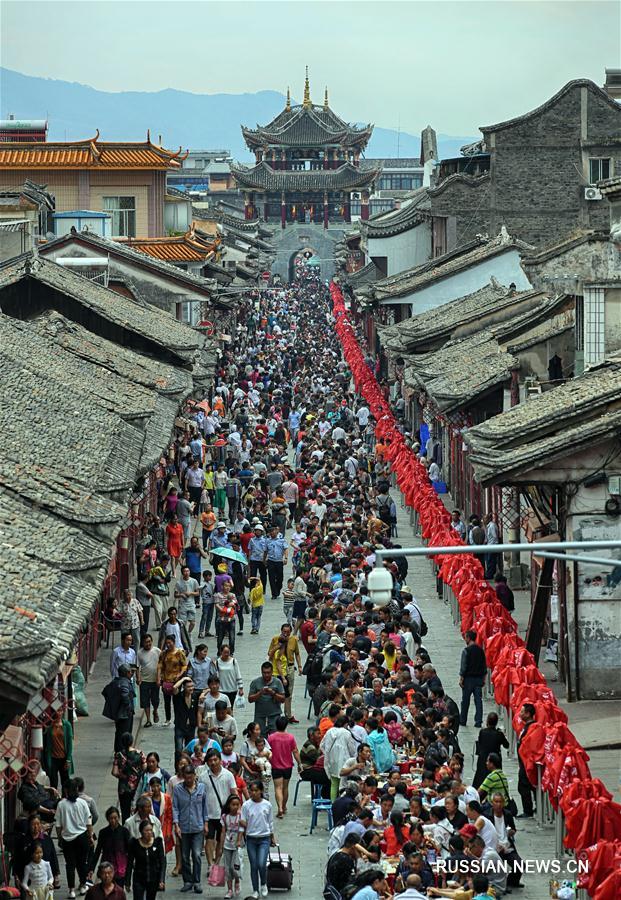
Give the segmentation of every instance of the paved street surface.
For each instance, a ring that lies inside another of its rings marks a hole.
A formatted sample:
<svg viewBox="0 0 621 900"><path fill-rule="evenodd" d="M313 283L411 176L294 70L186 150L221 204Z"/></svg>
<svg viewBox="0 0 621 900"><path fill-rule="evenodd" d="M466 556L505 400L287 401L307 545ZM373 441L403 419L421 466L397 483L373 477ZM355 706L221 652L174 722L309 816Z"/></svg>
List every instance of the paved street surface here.
<svg viewBox="0 0 621 900"><path fill-rule="evenodd" d="M109 652L103 647L88 683L89 719L79 719L76 731L76 771L85 778L88 790L97 800L102 819L106 808L117 803L116 780L110 776L114 725L100 715L104 700L99 693L109 679ZM294 775L288 814L284 820L276 820L276 835L282 849L293 856L295 873L292 897L321 898L328 834L323 815L319 827L310 836L310 791L305 783L300 789L297 807L293 807ZM453 625L449 607L435 596L435 581L428 561L409 560L408 584L419 601L430 630L424 641L449 695L459 701L460 691L457 683L459 656L463 645L458 628ZM283 620L282 605L266 600L260 635L237 637L237 654L246 686L259 672L271 636L277 633ZM518 820L517 847L524 859L552 859L554 852L554 831L552 827L540 828L534 820ZM173 728L153 727L138 730L137 745L144 751L155 750L160 754L163 766L173 772ZM294 711L301 724L289 727L300 747L306 738L308 702L304 697L304 677L296 680ZM524 877L525 888L513 893L525 900L543 900L548 894L549 877L542 875L528 875ZM471 774L472 745L477 734L471 720L469 727L460 729L459 740L466 759L466 775ZM399 544L410 546L417 544L405 510L399 509ZM509 759L504 766L513 794L517 798L517 766L514 759ZM251 708L236 716L240 730L253 718ZM168 877L167 893L177 893L183 884L180 879ZM226 888L209 888L205 885L206 896L223 897ZM246 864L242 896L252 893ZM492 700L486 700L484 714L496 708ZM215 638L207 639L209 650L215 652ZM169 871L174 864L169 856Z"/></svg>

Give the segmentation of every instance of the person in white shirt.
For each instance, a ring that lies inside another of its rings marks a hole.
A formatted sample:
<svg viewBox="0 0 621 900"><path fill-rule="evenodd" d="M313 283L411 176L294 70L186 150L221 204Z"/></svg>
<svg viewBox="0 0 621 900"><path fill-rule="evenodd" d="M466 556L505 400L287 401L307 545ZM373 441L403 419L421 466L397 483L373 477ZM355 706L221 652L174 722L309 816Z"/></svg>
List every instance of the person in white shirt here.
<svg viewBox="0 0 621 900"><path fill-rule="evenodd" d="M357 418L360 429L363 429L367 426L370 414L370 411L367 406L363 404L363 405L359 407L356 413Z"/></svg>
<svg viewBox="0 0 621 900"><path fill-rule="evenodd" d="M342 440L344 440L346 436L345 430L338 424L332 431L332 439L335 444Z"/></svg>
<svg viewBox="0 0 621 900"><path fill-rule="evenodd" d="M93 841L93 833L91 812L87 803L83 798L79 797L79 788L74 778L70 779L65 788L65 798L59 802L56 812L56 821L59 844L64 854L69 899L74 900L75 896L75 875L77 870L80 884L79 889L80 894L86 893L86 883L88 872L88 860Z"/></svg>
<svg viewBox="0 0 621 900"><path fill-rule="evenodd" d="M208 864L213 865L216 861L217 847L220 841L222 830L221 814L229 795L237 795L237 788L234 775L223 767L220 752L212 747L205 755L205 764L197 769L197 775L198 781L204 784L207 800L208 831L205 848Z"/></svg>
<svg viewBox="0 0 621 900"><path fill-rule="evenodd" d="M268 896L267 879L267 862L270 845L275 846L273 819L273 811L271 803L264 799L263 785L259 782L252 782L249 786L250 799L245 801L241 810L241 822L240 827L245 836L245 842L249 860L251 880L253 889L252 898L264 897Z"/></svg>
<svg viewBox="0 0 621 900"><path fill-rule="evenodd" d="M35 842L32 852L31 861L25 867L22 879L22 884L28 897L33 898L33 900L46 900L52 896L54 882L54 878L49 861L43 860L43 848L41 844Z"/></svg>

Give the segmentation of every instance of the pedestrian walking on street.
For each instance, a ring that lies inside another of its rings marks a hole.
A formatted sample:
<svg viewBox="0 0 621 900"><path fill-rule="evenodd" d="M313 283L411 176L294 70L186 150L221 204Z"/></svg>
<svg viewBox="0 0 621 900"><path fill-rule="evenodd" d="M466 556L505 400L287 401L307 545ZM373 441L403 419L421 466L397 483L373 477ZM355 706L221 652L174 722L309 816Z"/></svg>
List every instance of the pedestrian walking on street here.
<svg viewBox="0 0 621 900"><path fill-rule="evenodd" d="M140 708L144 711L145 715L144 727L146 728L159 721L160 686L158 682L158 668L161 652L159 648L153 646L153 640L150 634L145 634L142 638L141 647L137 655L137 665L136 678L139 689ZM153 712L153 724L151 720L151 708Z"/></svg>
<svg viewBox="0 0 621 900"><path fill-rule="evenodd" d="M480 728L482 724L483 711L482 702L482 690L487 674L487 664L484 650L476 642L476 632L469 630L463 635L467 646L463 649L461 657L459 682L462 689L462 697L460 715L460 725L466 727L471 696L474 696L475 712L475 727Z"/></svg>
<svg viewBox="0 0 621 900"><path fill-rule="evenodd" d="M258 575L260 577L264 591L267 584L267 568L266 564L267 552L267 543L264 526L259 523L254 526L254 534L248 544L249 569L251 578Z"/></svg>
<svg viewBox="0 0 621 900"><path fill-rule="evenodd" d="M140 823L140 837L131 839L129 844L128 863L126 877L126 888L130 887L133 879L133 900L154 900L158 892L165 890L166 860L162 837L155 837L152 823L147 820Z"/></svg>
<svg viewBox="0 0 621 900"><path fill-rule="evenodd" d="M264 798L264 787L262 781L254 781L249 786L250 798L243 803L241 811L241 817L240 830L244 835L250 868L250 875L255 898L268 896L267 879L267 864L270 846L276 846L274 832L272 804Z"/></svg>
<svg viewBox="0 0 621 900"><path fill-rule="evenodd" d="M123 823L130 817L133 799L146 767L146 759L143 753L133 745L133 737L131 733L126 733L121 735L119 750L115 753L111 772L112 776L118 780L117 789L119 806Z"/></svg>
<svg viewBox="0 0 621 900"><path fill-rule="evenodd" d="M118 670L118 676L106 685L102 691L105 700L102 714L115 722L115 734L114 747L115 753L121 749L121 736L127 733L131 735L133 731L134 703L136 694L131 671L126 665L122 664Z"/></svg>
<svg viewBox="0 0 621 900"><path fill-rule="evenodd" d="M264 662L261 667L261 676L250 683L248 701L255 704L255 720L260 726L262 734L266 737L275 730L275 721L282 711L282 705L285 700L285 691L281 680L275 677L273 673L273 666L271 662Z"/></svg>
<svg viewBox="0 0 621 900"><path fill-rule="evenodd" d="M88 805L84 799L79 796L79 791L75 780L70 779L65 790L65 796L58 805L56 812L56 823L60 847L64 855L69 900L75 900L75 878L77 870L79 882L78 893L85 894L87 890L88 863L90 852L94 842L91 813Z"/></svg>
<svg viewBox="0 0 621 900"><path fill-rule="evenodd" d="M232 582L228 581L223 583L221 591L215 593L214 598L216 618L217 651L219 655L223 644L226 641L233 652L235 648L235 621L237 613L237 602L235 596L232 592Z"/></svg>
<svg viewBox="0 0 621 900"><path fill-rule="evenodd" d="M277 526L273 526L269 531L269 536L266 540L266 563L270 586L272 600L278 600L282 588L284 576L284 567L287 563L288 557L288 547L285 539Z"/></svg>
<svg viewBox="0 0 621 900"><path fill-rule="evenodd" d="M194 767L188 764L183 770L183 781L173 788L173 824L174 832L181 845L182 872L183 884L181 892L189 892L202 893L201 878L201 856L203 841L208 836L208 814L206 793L204 784L197 783Z"/></svg>

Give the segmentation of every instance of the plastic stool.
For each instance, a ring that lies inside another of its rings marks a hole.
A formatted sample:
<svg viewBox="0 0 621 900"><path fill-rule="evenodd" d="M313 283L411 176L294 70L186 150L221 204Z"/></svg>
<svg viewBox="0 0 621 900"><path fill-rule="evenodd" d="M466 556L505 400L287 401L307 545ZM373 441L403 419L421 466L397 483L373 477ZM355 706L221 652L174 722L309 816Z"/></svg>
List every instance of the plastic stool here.
<svg viewBox="0 0 621 900"><path fill-rule="evenodd" d="M312 799L312 808L310 830L310 834L312 834L313 830L317 825L319 812L323 811L327 811L328 827L328 831L333 829L332 800L330 800L319 798Z"/></svg>

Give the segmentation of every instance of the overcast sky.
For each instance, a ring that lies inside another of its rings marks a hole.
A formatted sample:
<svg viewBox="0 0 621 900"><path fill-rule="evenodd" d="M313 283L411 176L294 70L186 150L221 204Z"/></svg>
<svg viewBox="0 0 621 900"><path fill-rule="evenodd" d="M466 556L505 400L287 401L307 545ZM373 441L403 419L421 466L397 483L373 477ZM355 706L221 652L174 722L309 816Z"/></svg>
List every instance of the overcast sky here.
<svg viewBox="0 0 621 900"><path fill-rule="evenodd" d="M620 2L593 0L538 2L503 0L323 0L242 0L153 2L149 0L83 0L76 2L1 0L1 64L27 74L80 82L104 90L158 90L169 87L201 93L244 92L291 87L295 97L301 99L305 63L310 67L313 99L320 103L327 83L333 108L348 120L371 122L416 133L428 123L444 134L475 135L477 127L503 120L537 106L572 78L587 77L602 85L605 67L621 67Z"/></svg>

